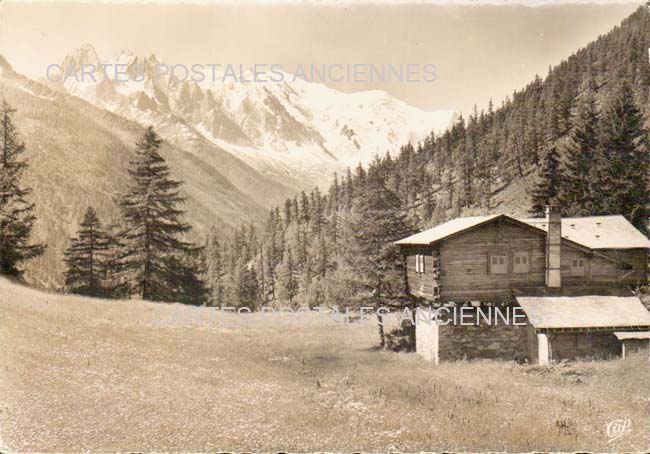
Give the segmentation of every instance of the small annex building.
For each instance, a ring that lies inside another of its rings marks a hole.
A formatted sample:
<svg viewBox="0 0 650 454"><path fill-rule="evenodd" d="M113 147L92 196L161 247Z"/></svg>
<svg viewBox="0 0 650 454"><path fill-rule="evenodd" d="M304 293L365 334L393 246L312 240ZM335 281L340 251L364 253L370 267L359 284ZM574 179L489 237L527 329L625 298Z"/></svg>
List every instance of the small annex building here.
<svg viewBox="0 0 650 454"><path fill-rule="evenodd" d="M603 358L624 355L650 344L650 313L631 290L648 282L650 240L622 216L600 216L562 219L559 207L549 205L546 218L520 219L505 214L460 218L397 241L405 258L408 290L420 307L519 307L526 316L526 323L517 326L509 325L492 326L419 323L416 329L416 350L433 362L466 358L497 358L546 363L550 361L586 357Z"/></svg>
<svg viewBox="0 0 650 454"><path fill-rule="evenodd" d="M517 303L522 307L537 338L536 342L538 349L533 348L530 353L531 360L538 360L539 348L552 348L551 352L542 352L542 356L552 354L552 359L559 360L581 357L591 357L604 358L638 350L641 346L638 339L648 339L650 335L650 313L636 296L615 296L590 295L586 296L540 296L526 296L516 297Z"/></svg>

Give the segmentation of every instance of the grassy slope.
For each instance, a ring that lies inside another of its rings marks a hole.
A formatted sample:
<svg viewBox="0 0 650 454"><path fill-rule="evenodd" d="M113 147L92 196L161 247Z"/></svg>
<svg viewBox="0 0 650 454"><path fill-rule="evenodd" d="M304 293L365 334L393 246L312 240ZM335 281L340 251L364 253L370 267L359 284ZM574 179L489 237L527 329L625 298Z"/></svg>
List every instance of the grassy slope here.
<svg viewBox="0 0 650 454"><path fill-rule="evenodd" d="M38 292L0 280L0 411L0 440L16 451L77 451L160 450L208 451L217 449L289 451L338 450L517 450L639 450L650 447L650 366L645 356L603 363L582 363L544 368L495 362L451 363L435 367L414 355L375 351L375 327L281 327L268 322L252 327L160 327L151 323L158 311L178 306L129 301L102 301ZM606 442L605 425L616 418L632 418L634 432L611 445ZM192 308L199 315L207 309Z"/></svg>

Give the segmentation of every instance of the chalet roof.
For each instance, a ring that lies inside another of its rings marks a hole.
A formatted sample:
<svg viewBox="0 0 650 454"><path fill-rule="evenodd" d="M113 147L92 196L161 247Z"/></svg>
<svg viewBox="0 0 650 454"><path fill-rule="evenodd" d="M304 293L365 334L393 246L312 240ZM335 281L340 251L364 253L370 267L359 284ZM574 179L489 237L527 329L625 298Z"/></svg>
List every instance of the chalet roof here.
<svg viewBox="0 0 650 454"><path fill-rule="evenodd" d="M562 236L574 242L592 249L617 249L650 248L650 240L638 230L624 217L620 215L612 215L608 216L601 216L562 218ZM519 219L524 222L544 230L548 230L547 221L543 218L533 218L531 219Z"/></svg>
<svg viewBox="0 0 650 454"><path fill-rule="evenodd" d="M610 216L598 216L562 219L562 237L572 242L589 249L617 249L650 248L650 240L621 215L614 215ZM501 216L521 222L542 230L547 231L547 221L543 218L518 219L505 215L489 215L458 218L395 242L399 245L428 245L434 243L491 221Z"/></svg>
<svg viewBox="0 0 650 454"><path fill-rule="evenodd" d="M427 245L441 240L453 235L478 226L499 217L501 215L493 215L489 216L478 216L458 218L449 221L432 228L405 238L396 242L398 244Z"/></svg>
<svg viewBox="0 0 650 454"><path fill-rule="evenodd" d="M523 309L534 328L598 328L613 327L617 328L646 326L650 327L650 312L643 305L638 297L602 296L591 295L574 297L558 296L545 297L527 296L516 296L517 301Z"/></svg>

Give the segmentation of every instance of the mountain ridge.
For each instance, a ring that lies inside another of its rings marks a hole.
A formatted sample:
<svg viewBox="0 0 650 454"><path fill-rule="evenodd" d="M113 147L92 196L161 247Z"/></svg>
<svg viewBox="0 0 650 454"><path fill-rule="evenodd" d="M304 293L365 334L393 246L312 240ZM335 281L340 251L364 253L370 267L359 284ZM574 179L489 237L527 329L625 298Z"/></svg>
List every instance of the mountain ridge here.
<svg viewBox="0 0 650 454"><path fill-rule="evenodd" d="M294 77L292 81L270 82L237 83L231 82L180 80L169 75L162 76L164 62L154 54L143 58L125 50L103 64L120 65L129 76L127 81L108 72L100 81L80 81L76 78L68 78L56 87L103 108L141 123L156 124L167 121L182 121L209 142L240 159L275 181L299 190L328 185L334 172L342 172L348 167L369 163L375 155L393 151L404 142L422 140L431 129L445 130L456 116L452 111L425 112L407 105L381 90L345 93ZM92 45L86 44L65 57L61 66L64 74L70 67L79 71L82 64L100 65L100 59ZM170 131L165 138L181 141L183 130Z"/></svg>
<svg viewBox="0 0 650 454"><path fill-rule="evenodd" d="M26 184L34 189L33 195L38 219L34 231L35 240L49 244L46 254L28 264L27 278L40 287L57 287L61 285L61 267L62 255L87 206L94 206L105 225L118 222L116 198L126 184L127 166L133 155L136 142L147 125L153 124L165 140L161 153L172 167L174 176L184 182L182 191L187 197L188 220L194 227L194 240L204 242L211 225L231 227L251 223L261 227L266 210L307 187L311 188L332 178L329 169L344 170L334 153L320 148L325 141L313 125L300 125L296 131L290 127L302 105L284 105L281 96L298 96L300 89L288 85L279 93L264 87L258 89L268 91L266 98L245 103L239 111L239 123L232 120L223 107L223 118L218 117L222 100L211 90L203 90L196 85L176 86L181 98L163 93L169 86L159 87L152 83L149 91L134 90L134 96L124 98L134 102L110 109L91 99L91 95L110 99L120 92L111 81L102 81L90 86L74 85L73 93L61 85L35 81L16 72L5 58L0 55L0 92L17 110L16 121L21 138L26 142L30 167L26 175ZM265 150L252 146L254 142L245 131L256 139L269 140L274 136L255 136L256 128L265 121L274 121L278 116L277 125L289 126L289 131L312 147L311 153L319 158L305 163L305 170L295 166L304 150L276 149L271 157ZM99 58L91 45L87 44L75 55L65 60L88 64L99 63ZM255 115L255 105L260 103L276 114L263 118ZM212 129L221 128L221 139L205 132L205 121L212 121ZM210 116L201 117L194 105L208 103ZM135 60L139 57L125 52L118 58ZM154 55L147 57L149 64L161 61ZM375 97L389 96L384 92L374 92ZM313 114L306 110L302 114L308 117ZM237 101L230 97L227 102L233 104ZM355 132L342 129L350 136ZM231 136L224 134L229 127Z"/></svg>

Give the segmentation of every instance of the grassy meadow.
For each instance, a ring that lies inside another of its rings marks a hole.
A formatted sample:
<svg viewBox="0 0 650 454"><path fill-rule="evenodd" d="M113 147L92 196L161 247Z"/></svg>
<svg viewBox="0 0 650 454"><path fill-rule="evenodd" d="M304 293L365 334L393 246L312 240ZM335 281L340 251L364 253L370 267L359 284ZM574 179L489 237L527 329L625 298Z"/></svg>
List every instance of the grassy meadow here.
<svg viewBox="0 0 650 454"><path fill-rule="evenodd" d="M37 292L0 279L0 451L78 452L83 451L204 451L225 450L274 451L569 451L641 451L650 449L650 363L646 354L623 360L558 364L548 367L489 361L447 363L436 367L415 355L376 350L376 326L279 323L271 317L245 327L240 323L161 323L161 308L173 310L176 306L132 301L106 301ZM632 431L610 443L605 429L608 423L617 419L631 419ZM189 308L197 321L209 309Z"/></svg>

